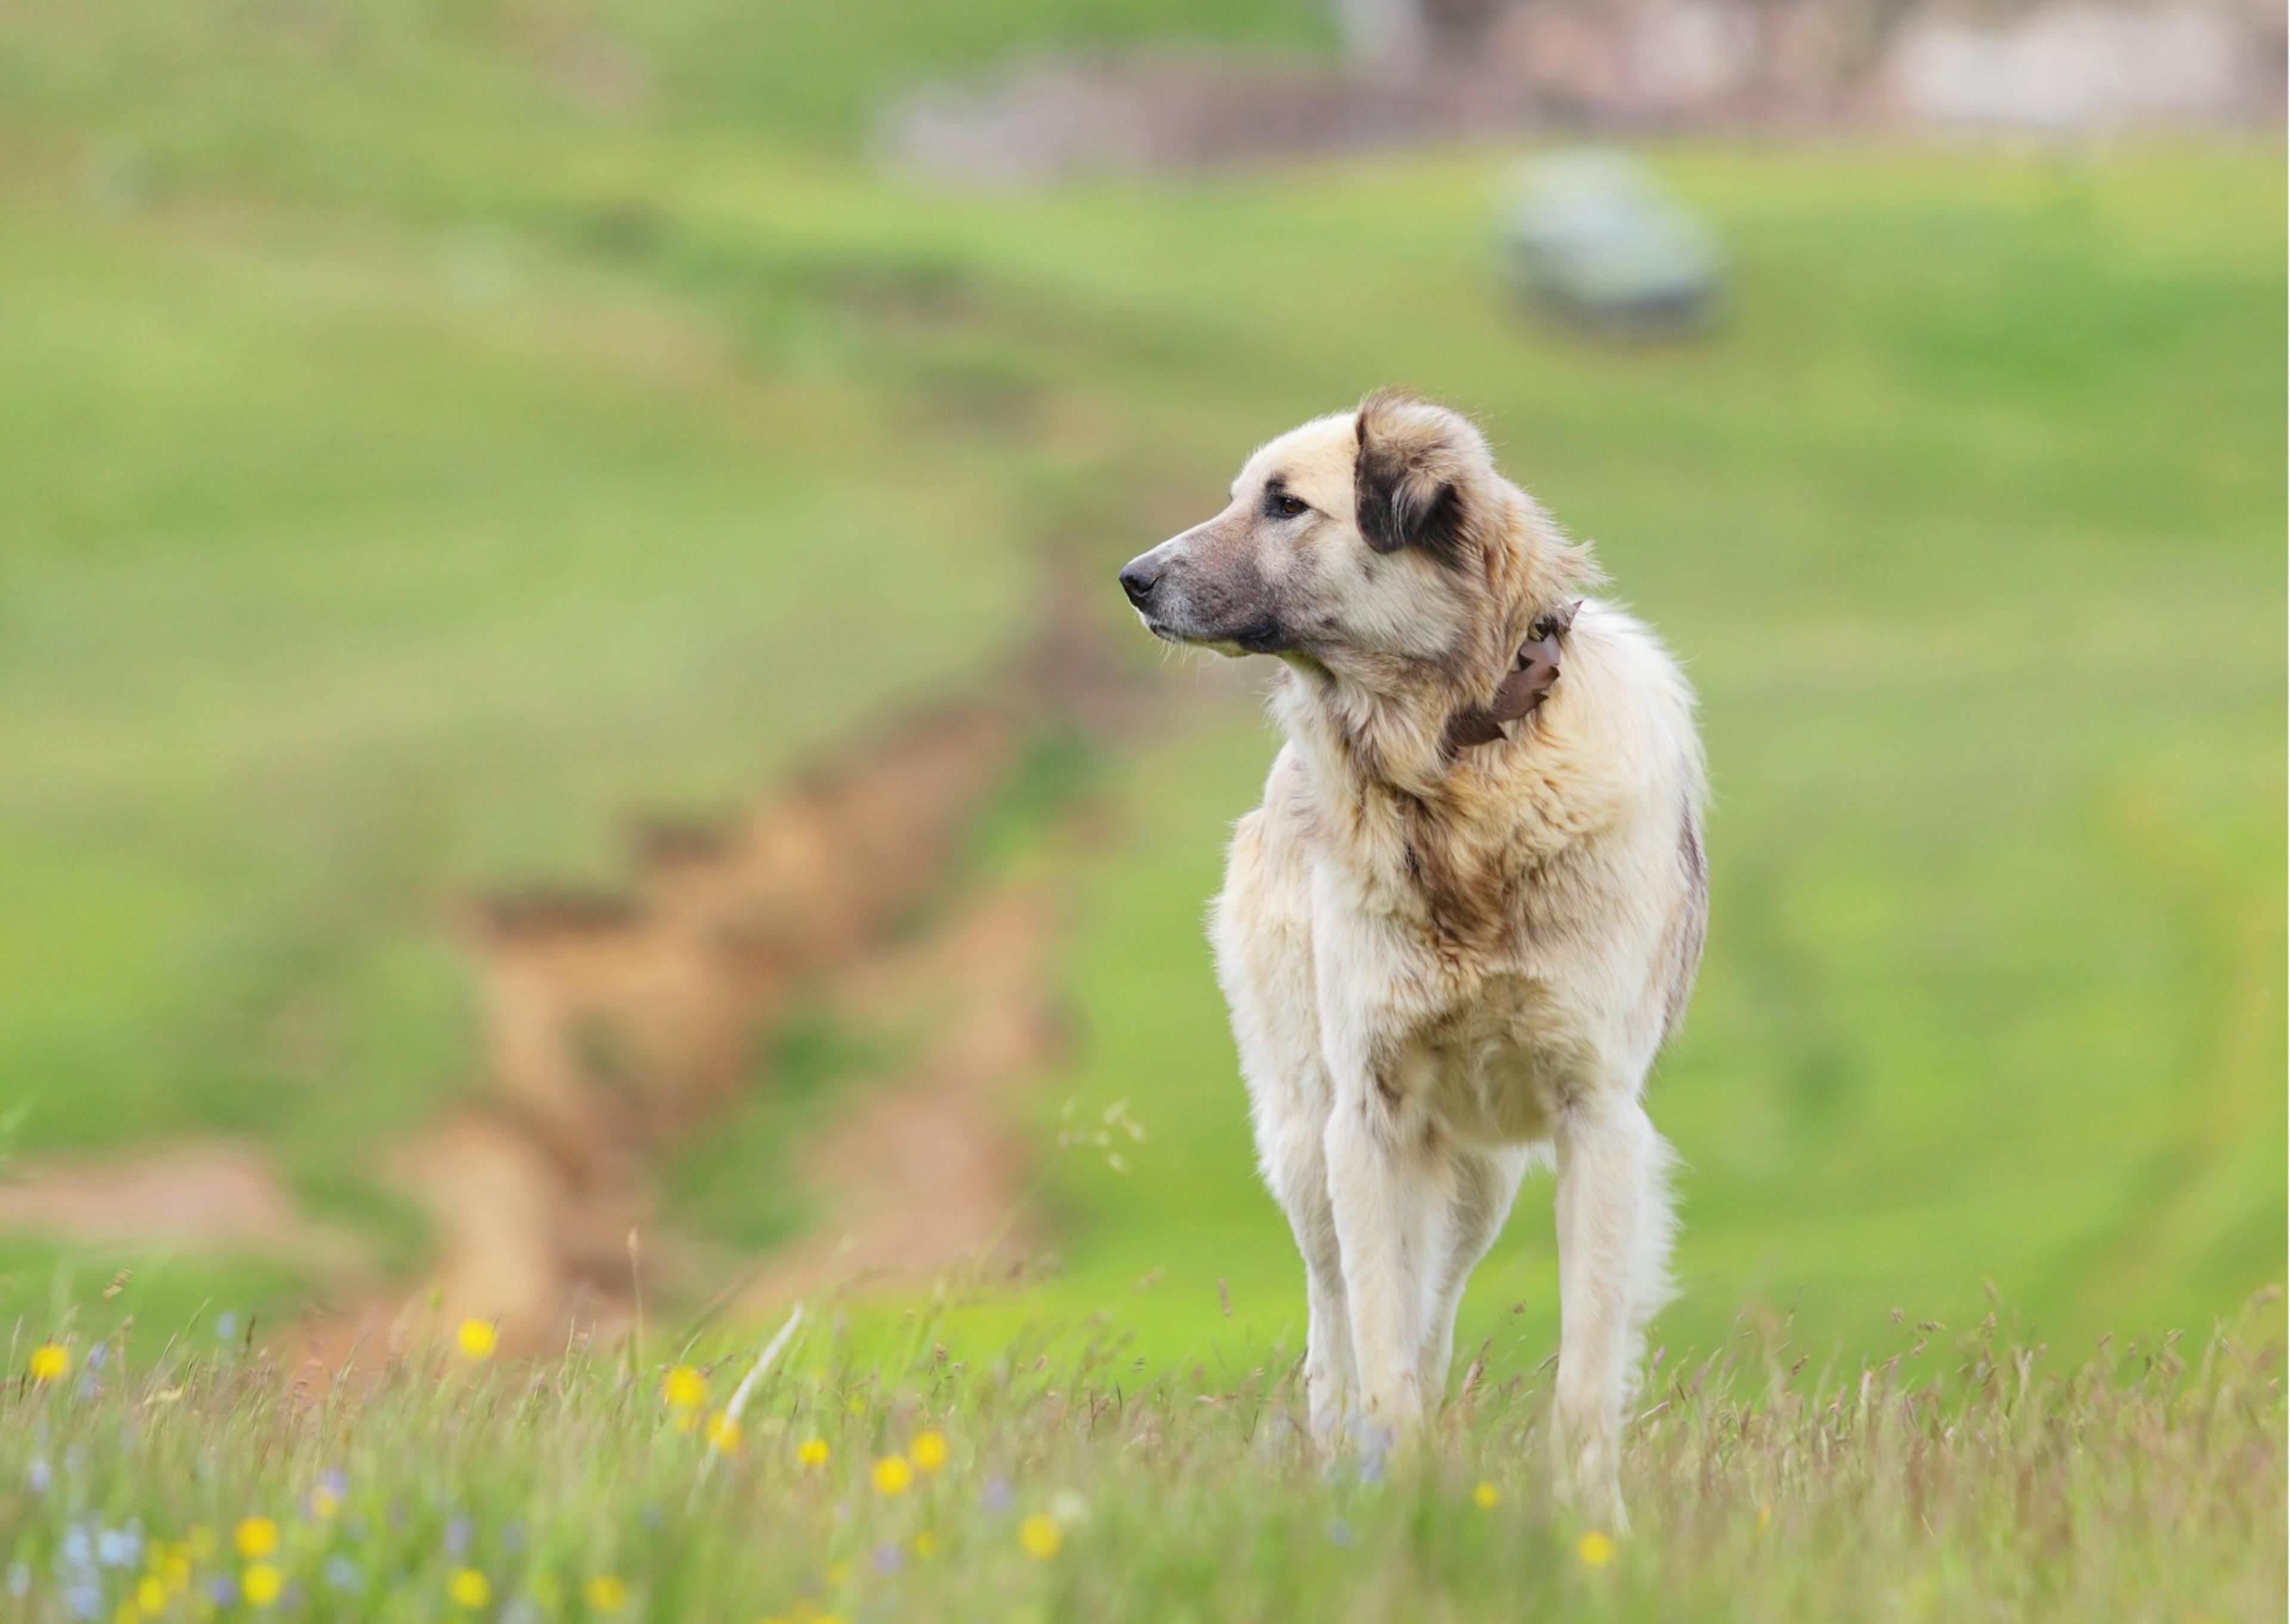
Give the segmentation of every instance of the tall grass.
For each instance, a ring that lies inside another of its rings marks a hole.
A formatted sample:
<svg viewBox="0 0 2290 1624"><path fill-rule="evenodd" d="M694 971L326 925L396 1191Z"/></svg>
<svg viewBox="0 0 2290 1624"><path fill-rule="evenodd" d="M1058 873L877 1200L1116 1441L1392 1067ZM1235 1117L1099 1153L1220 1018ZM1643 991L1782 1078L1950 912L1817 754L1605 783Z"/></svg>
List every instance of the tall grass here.
<svg viewBox="0 0 2290 1624"><path fill-rule="evenodd" d="M2285 1588L2284 1408L2279 1348L2224 1326L2205 1341L2107 1347L2078 1362L2018 1341L1994 1316L1966 1332L1898 1324L1891 1356L1840 1369L1804 1357L1783 1323L1748 1323L1709 1356L1656 1360L1624 1462L1635 1532L1587 1528L1547 1493L1541 1433L1548 1372L1465 1382L1418 1459L1313 1458L1293 1364L1143 1379L1109 1324L1020 1335L988 1362L950 1359L933 1315L917 1315L872 1350L830 1319L758 1388L735 1443L710 1421L754 1355L749 1347L654 1364L584 1345L533 1363L499 1363L442 1344L334 1384L226 1346L144 1351L124 1332L74 1348L68 1372L12 1380L0 1397L0 1543L8 1616L34 1621L141 1617L985 1620L1925 1619L2278 1619Z"/></svg>

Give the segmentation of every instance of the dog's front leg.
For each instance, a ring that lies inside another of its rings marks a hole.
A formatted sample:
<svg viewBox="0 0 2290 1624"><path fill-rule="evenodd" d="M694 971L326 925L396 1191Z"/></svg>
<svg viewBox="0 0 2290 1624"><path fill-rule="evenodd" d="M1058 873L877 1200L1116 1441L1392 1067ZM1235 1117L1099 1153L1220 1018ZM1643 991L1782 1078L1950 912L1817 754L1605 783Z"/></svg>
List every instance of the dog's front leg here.
<svg viewBox="0 0 2290 1624"><path fill-rule="evenodd" d="M1620 1532L1624 1522L1618 1482L1620 1433L1624 1404L1635 1384L1644 1324L1667 1295L1667 1260L1671 1231L1666 1177L1669 1152L1629 1092L1618 1098L1588 1096L1569 1108L1557 1126L1557 1222L1562 1325L1553 1431L1562 1489L1572 1492L1583 1511Z"/></svg>
<svg viewBox="0 0 2290 1624"><path fill-rule="evenodd" d="M1335 1103L1325 1132L1330 1197L1341 1255L1358 1385L1356 1401L1373 1445L1411 1441L1419 1431L1428 1397L1421 1389L1418 1363L1427 1299L1422 1276L1433 1236L1428 1232L1448 1197L1415 1111L1371 1076L1338 1081Z"/></svg>

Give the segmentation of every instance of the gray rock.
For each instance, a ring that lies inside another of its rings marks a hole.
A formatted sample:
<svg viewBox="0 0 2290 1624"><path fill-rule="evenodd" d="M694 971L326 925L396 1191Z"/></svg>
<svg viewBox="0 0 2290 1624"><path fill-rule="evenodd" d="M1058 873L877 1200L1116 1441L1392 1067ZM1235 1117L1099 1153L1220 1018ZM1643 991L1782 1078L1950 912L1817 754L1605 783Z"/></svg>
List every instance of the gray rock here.
<svg viewBox="0 0 2290 1624"><path fill-rule="evenodd" d="M1585 148L1551 155L1529 165L1502 225L1506 274L1517 293L1555 314L1611 332L1671 332L1701 326L1712 316L1722 284L1722 261L1714 236L1699 217L1661 195L1643 166L1623 152Z"/></svg>

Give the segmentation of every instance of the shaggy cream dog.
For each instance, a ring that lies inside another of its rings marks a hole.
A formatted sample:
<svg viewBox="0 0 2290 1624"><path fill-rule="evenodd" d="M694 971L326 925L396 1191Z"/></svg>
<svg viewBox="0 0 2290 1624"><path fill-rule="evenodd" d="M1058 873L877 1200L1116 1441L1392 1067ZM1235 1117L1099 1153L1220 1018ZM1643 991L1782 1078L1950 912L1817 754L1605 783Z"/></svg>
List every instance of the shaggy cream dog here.
<svg viewBox="0 0 2290 1624"><path fill-rule="evenodd" d="M1317 1432L1330 1441L1348 1428L1405 1441L1445 1394L1455 1314L1469 1274L1495 1237L1529 1164L1555 1159L1562 1337L1553 1421L1562 1480L1590 1514L1618 1519L1617 1444L1649 1316L1667 1296L1669 1154L1640 1103L1648 1067L1684 1015L1701 954L1707 898L1700 825L1705 776L1688 685L1654 636L1618 607L1579 596L1600 574L1528 495L1498 474L1480 432L1453 411L1382 392L1277 438L1247 460L1225 511L1126 565L1121 582L1149 630L1168 641L1282 660L1272 706L1286 734L1259 808L1238 823L1212 928L1267 1182L1288 1215L1307 1267L1310 1324L1305 1369Z"/></svg>

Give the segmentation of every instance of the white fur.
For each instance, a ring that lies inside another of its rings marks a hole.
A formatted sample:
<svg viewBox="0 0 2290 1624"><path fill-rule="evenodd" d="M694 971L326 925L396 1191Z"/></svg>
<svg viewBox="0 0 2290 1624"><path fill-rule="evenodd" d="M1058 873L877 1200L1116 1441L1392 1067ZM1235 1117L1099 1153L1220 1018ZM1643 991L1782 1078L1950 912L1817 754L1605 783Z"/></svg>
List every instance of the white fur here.
<svg viewBox="0 0 2290 1624"><path fill-rule="evenodd" d="M1539 603L1594 572L1528 499L1486 467L1473 499L1486 506L1485 556L1468 572L1362 554L1347 500L1352 418L1309 424L1259 452L1249 468L1309 495L1326 518L1249 544L1293 555L1261 566L1288 594L1309 590L1318 636L1308 652L1288 652L1273 706L1287 734L1259 807L1238 823L1210 932L1245 1077L1263 1176L1289 1218L1307 1268L1309 1316L1305 1372L1317 1432L1331 1441L1353 1429L1406 1440L1445 1395L1457 1308L1469 1272L1494 1240L1528 1166L1555 1162L1562 1337L1553 1420L1561 1476L1591 1514L1620 1524L1617 1462L1622 1414L1638 1371L1645 1322L1668 1295L1670 1153L1642 1108L1648 1067L1680 1017L1701 946L1702 763L1688 684L1652 633L1610 603L1585 602L1565 639L1560 678L1543 707L1503 740L1455 756L1439 751L1437 730L1462 692L1488 693L1503 668L1475 654L1461 676L1424 665L1424 630L1464 619L1499 655L1516 646ZM1450 452L1485 460L1476 433L1443 412ZM1401 627L1389 594L1412 589L1421 617ZM1459 928L1451 915L1459 896L1486 916ZM1450 917L1426 864L1440 852ZM1233 513L1252 500L1245 469Z"/></svg>

